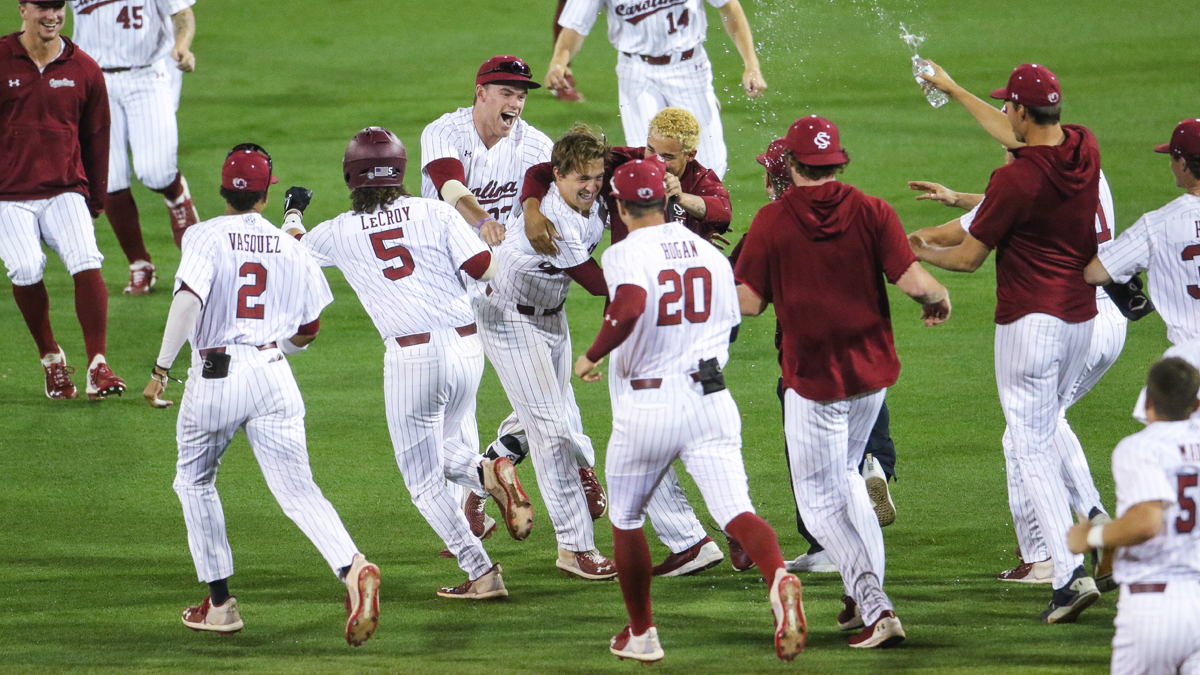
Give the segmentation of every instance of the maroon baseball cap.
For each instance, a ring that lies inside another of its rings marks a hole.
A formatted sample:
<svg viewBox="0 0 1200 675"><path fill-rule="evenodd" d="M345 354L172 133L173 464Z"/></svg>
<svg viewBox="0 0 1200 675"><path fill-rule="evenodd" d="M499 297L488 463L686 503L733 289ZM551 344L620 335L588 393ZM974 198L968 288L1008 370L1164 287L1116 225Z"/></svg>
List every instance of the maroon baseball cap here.
<svg viewBox="0 0 1200 675"><path fill-rule="evenodd" d="M1185 119L1176 126L1169 143L1156 146L1154 152L1177 154L1200 155L1200 119Z"/></svg>
<svg viewBox="0 0 1200 675"><path fill-rule="evenodd" d="M1024 64L1014 69L1005 88L997 89L991 92L990 98L1016 102L1025 106L1045 107L1061 103L1061 89L1057 78L1048 68L1035 64Z"/></svg>
<svg viewBox="0 0 1200 675"><path fill-rule="evenodd" d="M757 156L757 161L766 168L767 172L775 179L786 182L791 182L791 175L787 160L787 142L785 138L773 140L768 147L767 151Z"/></svg>
<svg viewBox="0 0 1200 675"><path fill-rule="evenodd" d="M785 138L785 145L799 163L814 166L824 166L848 163L849 159L840 145L839 129L831 122L814 114L797 120L790 128Z"/></svg>
<svg viewBox="0 0 1200 675"><path fill-rule="evenodd" d="M272 175L272 165L269 157L264 151L248 148L236 148L228 156L222 168L222 187L232 190L243 191L262 191L267 189L269 185L278 183L278 178Z"/></svg>
<svg viewBox="0 0 1200 675"><path fill-rule="evenodd" d="M528 65L522 60L515 56L509 55L501 55L490 58L481 65L477 73L476 84L481 85L491 83L513 84L531 89L541 88L541 85L532 79L532 73Z"/></svg>
<svg viewBox="0 0 1200 675"><path fill-rule="evenodd" d="M623 164L615 170L612 180L612 194L618 199L629 202L648 202L665 198L664 173L661 162L646 160L635 160Z"/></svg>

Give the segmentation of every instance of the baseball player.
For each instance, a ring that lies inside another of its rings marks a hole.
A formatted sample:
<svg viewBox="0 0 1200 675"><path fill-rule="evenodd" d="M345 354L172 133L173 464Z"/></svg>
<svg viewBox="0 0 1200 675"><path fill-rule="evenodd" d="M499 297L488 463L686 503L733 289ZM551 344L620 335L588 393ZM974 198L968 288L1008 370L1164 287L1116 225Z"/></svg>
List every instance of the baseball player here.
<svg viewBox="0 0 1200 675"><path fill-rule="evenodd" d="M130 266L130 280L123 293L141 296L150 292L157 280L156 269L143 241L138 211L131 190L131 165L145 186L164 197L176 246L180 246L183 230L199 221L186 181L178 168L177 87L168 69L186 73L195 69L195 58L190 48L195 33L194 0L71 0L75 41L99 63L106 83L111 114L107 216Z"/></svg>
<svg viewBox="0 0 1200 675"><path fill-rule="evenodd" d="M235 146L223 163L221 193L227 204L225 215L190 227L182 242L182 257L175 279L175 291L159 354L143 394L152 407L164 408L172 404L162 399L172 365L185 340L191 343L193 356L177 422L178 460L174 486L183 507L189 545L200 582L208 583L210 593L200 605L186 608L181 621L192 630L234 633L243 628L235 596L229 594L228 580L234 571L221 503L214 483L224 452L239 428L243 427L268 486L285 512L311 540L347 588L345 638L354 647L370 638L378 624L379 569L359 552L335 510L313 480L307 452L304 423L305 405L285 356L299 352L316 338L321 310L333 300L324 275L300 245L261 217L273 178L270 156L256 144Z"/></svg>
<svg viewBox="0 0 1200 675"><path fill-rule="evenodd" d="M630 623L610 641L610 651L619 657L651 662L664 658L651 615L651 560L643 530L646 504L675 459L680 459L696 481L717 523L739 540L770 584L769 596L775 620L775 644L778 657L790 661L803 649L807 635L800 580L786 571L773 529L754 513L741 456L740 415L721 373L740 319L732 268L719 251L676 221L666 222L664 174L658 162L634 160L616 170L612 185L620 215L631 231L627 239L610 247L603 256L610 301L602 328L590 349L576 361L574 372L589 383L601 378L594 368L613 350L613 429L604 470L610 487L615 557Z"/></svg>
<svg viewBox="0 0 1200 675"><path fill-rule="evenodd" d="M343 171L353 208L305 235L299 218L307 201L307 191L297 187L297 204L285 218L285 230L299 237L320 265L340 268L385 340L384 372L387 420L399 468L414 504L468 574L467 582L437 591L443 598L480 599L507 596L500 565L491 561L459 505L458 494L447 486L446 478L470 489L490 493L501 507L509 532L516 539L526 539L532 527L532 509L509 459L486 459L478 453L477 437L463 436L465 414L472 414L485 360L466 291L458 279L459 270L475 279L489 280L494 274L491 251L452 208L438 201L411 197L402 186L407 154L400 140L389 130L374 126L360 131L350 142L343 161Z"/></svg>
<svg viewBox="0 0 1200 675"><path fill-rule="evenodd" d="M1183 358L1194 366L1200 363L1200 325L1195 306L1200 296L1200 277L1195 260L1200 251L1200 193L1200 119L1185 119L1176 126L1169 143L1156 146L1155 152L1170 154L1170 165L1176 184L1186 192L1160 209L1144 214L1136 223L1121 233L1111 246L1101 249L1085 270L1086 281L1093 284L1125 283L1133 280L1139 271L1147 270L1151 298L1167 326L1167 338L1173 345L1164 355ZM1135 418L1145 422L1144 390L1134 412Z"/></svg>
<svg viewBox="0 0 1200 675"><path fill-rule="evenodd" d="M550 90L552 94L561 101L568 102L582 102L586 101L585 97L580 93L576 87L573 75L567 74L566 76L567 86ZM557 43L562 27L559 23L559 19L567 3L567 0L556 0L556 8L552 24L552 33L553 35L552 46Z"/></svg>
<svg viewBox="0 0 1200 675"><path fill-rule="evenodd" d="M1095 291L1083 280L1083 269L1096 253L1095 215L1100 206L1099 189L1100 156L1094 135L1084 126L1059 124L1062 93L1056 77L1044 66L1025 64L1014 69L1006 87L991 92L991 97L1007 101L1003 110L1015 142L1026 144L1011 150L1017 159L993 172L981 207L961 245L936 249L915 238L910 243L919 258L945 269L972 272L997 248L997 295L995 351L995 368L1000 398L1013 446L1011 467L1025 486L1033 507L1030 527L1039 530L1054 568L1053 597L1040 618L1047 623L1073 622L1100 594L1093 579L1083 570L1082 557L1067 550L1064 533L1070 528L1070 492L1063 474L1068 469L1053 443L1060 421L1086 365L1097 311ZM956 99L988 106L945 77L933 82Z"/></svg>
<svg viewBox="0 0 1200 675"><path fill-rule="evenodd" d="M1020 473L1012 467L1013 445L1011 434L1006 430L1002 443L1005 452L1010 506L1018 541L1018 557L1021 561L1016 567L999 573L997 579L1021 583L1050 584L1053 580L1053 565L1039 530L1033 526L1035 519L1027 487L1020 478ZM1068 408L1088 393L1115 362L1123 347L1128 320L1105 289L1097 289L1097 316L1085 365L1068 400ZM1086 456L1066 417L1064 410L1058 421L1053 440L1054 448L1063 463L1064 475L1073 510L1079 515L1087 516L1099 524L1109 520L1091 475ZM936 183L912 181L909 186L924 193L917 198L932 199L948 206L969 209L964 215L942 226L921 229L909 237L924 240L928 245L944 247L958 245L964 240L984 198L982 194L959 193ZM1098 247L1103 250L1112 244L1112 224L1115 220L1111 190L1104 174L1100 170L1099 205L1095 218ZM1098 561L1094 571L1097 585L1102 591L1112 590L1111 575L1111 556ZM1013 153L1005 151L1006 164L1014 159Z"/></svg>
<svg viewBox="0 0 1200 675"><path fill-rule="evenodd" d="M608 38L618 52L617 70L620 114L627 146L640 147L646 144L648 123L658 111L671 106L684 108L695 113L703 130L698 146L698 160L722 179L727 168L727 150L724 142L719 102L713 89L712 68L703 45L708 31L704 0L679 0L671 2L645 2L641 0L569 0L557 21L563 29L557 38L546 79L547 86L553 89L569 88L573 81L569 63L580 50L600 11L608 12ZM743 60L745 67L741 83L747 96L755 99L767 89L759 64L749 23L738 0L706 0L719 11L721 21Z"/></svg>
<svg viewBox="0 0 1200 675"><path fill-rule="evenodd" d="M1113 675L1194 675L1200 671L1200 528L1196 527L1200 485L1200 422L1190 418L1197 408L1200 373L1183 359L1166 358L1152 366L1147 381L1146 410L1147 428L1121 441L1113 452L1112 467L1116 488L1118 518L1107 524L1079 523L1068 532L1068 546L1078 554L1094 549L1117 550L1113 573L1121 588L1116 617L1111 668Z"/></svg>
<svg viewBox="0 0 1200 675"><path fill-rule="evenodd" d="M74 280L76 311L83 333L88 362L86 393L93 400L124 392L126 383L114 374L106 362L107 291L100 270L103 258L96 244L92 219L103 211L107 169L109 110L103 77L96 62L60 33L65 19L64 2L21 1L18 6L23 30L0 38L0 143L7 169L0 173L0 254L13 287L13 296L36 343L45 373L45 394L52 399L70 399L78 396L65 355L53 337L49 316L49 297L42 278L47 259L40 247L43 241L57 253Z"/></svg>
<svg viewBox="0 0 1200 675"><path fill-rule="evenodd" d="M841 146L836 125L815 115L795 121L786 136L793 187L758 212L748 232L735 270L742 313L757 317L773 302L782 331L785 426L793 488L804 523L827 551L843 577L845 610L837 618L841 630L863 629L850 639L850 646L860 648L887 647L905 639L905 633L884 590L885 553L881 529L859 467L870 430L877 420L887 388L895 383L900 369L893 343L886 293L881 276L922 305L922 317L927 327L947 320L951 310L947 290L923 269L909 250L902 225L891 206L835 179L850 160Z"/></svg>

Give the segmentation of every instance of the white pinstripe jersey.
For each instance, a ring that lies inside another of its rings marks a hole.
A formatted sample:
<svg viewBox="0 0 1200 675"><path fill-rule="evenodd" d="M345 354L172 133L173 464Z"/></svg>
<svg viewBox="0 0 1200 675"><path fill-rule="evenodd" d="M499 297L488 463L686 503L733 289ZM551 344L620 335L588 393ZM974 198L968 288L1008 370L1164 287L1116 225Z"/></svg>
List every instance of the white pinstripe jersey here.
<svg viewBox="0 0 1200 675"><path fill-rule="evenodd" d="M103 68L134 68L151 66L168 55L175 42L171 16L193 5L196 0L69 0L74 16L73 40Z"/></svg>
<svg viewBox="0 0 1200 675"><path fill-rule="evenodd" d="M1144 214L1137 222L1121 233L1112 246L1098 252L1100 261L1113 279L1119 282L1128 281L1133 274L1146 270L1150 297L1167 326L1167 337L1174 345L1200 339L1200 227L1200 197L1184 194L1160 209Z"/></svg>
<svg viewBox="0 0 1200 675"><path fill-rule="evenodd" d="M549 137L519 117L510 135L501 139L490 148L486 147L474 125L472 107L467 107L448 113L426 126L421 135L422 196L429 199L441 199L439 194L426 170L428 164L438 159L449 158L459 160L463 165L467 187L476 198L482 208L504 225L522 213L519 197L525 175L530 167L550 160L553 143Z"/></svg>
<svg viewBox="0 0 1200 675"><path fill-rule="evenodd" d="M348 211L314 228L301 241L322 267L337 266L345 276L384 339L464 326L474 322L474 314L458 274L460 268L467 260L490 249L465 222L455 209L442 202L414 197L401 197L387 206L372 213L356 214Z"/></svg>
<svg viewBox="0 0 1200 675"><path fill-rule="evenodd" d="M553 256L536 253L525 234L523 214L517 218L497 252L498 273L490 284L504 301L546 309L556 307L565 302L572 280L563 270L580 265L589 259L603 235L604 225L598 205L593 205L589 216L585 217L571 208L562 197L556 184L552 184L540 210L555 226L562 239L558 243L559 253Z"/></svg>
<svg viewBox="0 0 1200 675"><path fill-rule="evenodd" d="M1099 193L1100 201L1095 220L1095 224L1098 242L1098 250L1103 251L1112 246L1114 239L1115 217L1114 202L1110 186L1102 169L1099 181ZM971 225L983 202L982 201L960 218L960 224L963 229L969 232ZM1096 287L1097 299L1108 301L1108 296L1102 287Z"/></svg>
<svg viewBox="0 0 1200 675"><path fill-rule="evenodd" d="M608 11L608 39L618 51L637 55L660 56L686 51L702 43L706 39L707 23L704 2L718 8L727 4L728 0L569 0L559 19L559 25L587 36L601 11Z"/></svg>
<svg viewBox="0 0 1200 675"><path fill-rule="evenodd" d="M202 310L190 341L195 350L227 346L235 344L259 346L294 336L298 328L319 318L321 310L334 300L327 281L313 260L293 238L283 233L257 213L216 217L188 228L182 242L182 255L175 281L175 293L185 283L203 302Z"/></svg>
<svg viewBox="0 0 1200 675"><path fill-rule="evenodd" d="M1197 524L1197 508L1200 503L1200 422L1190 419L1176 422L1155 422L1145 429L1122 440L1113 452L1112 469L1115 480L1118 518L1136 504L1156 501L1164 503L1164 527L1157 535L1142 544L1120 548L1114 560L1114 578L1118 583L1163 582L1183 579L1200 580L1200 528Z"/></svg>
<svg viewBox="0 0 1200 675"><path fill-rule="evenodd" d="M729 359L729 341L732 328L740 323L741 316L732 268L726 258L713 246L676 221L661 225L637 229L603 253L602 262L611 299L620 285L628 284L640 287L647 292L646 308L629 337L613 352L613 372L622 379L652 378L696 372L700 360L716 357L722 367Z"/></svg>

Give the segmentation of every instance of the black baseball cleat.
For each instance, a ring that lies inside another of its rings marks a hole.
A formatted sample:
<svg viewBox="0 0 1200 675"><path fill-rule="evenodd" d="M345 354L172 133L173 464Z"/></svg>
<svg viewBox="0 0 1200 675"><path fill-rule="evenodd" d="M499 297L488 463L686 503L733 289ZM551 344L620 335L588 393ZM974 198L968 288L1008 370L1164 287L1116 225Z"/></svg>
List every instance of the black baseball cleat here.
<svg viewBox="0 0 1200 675"><path fill-rule="evenodd" d="M1050 624L1059 623L1072 623L1076 621L1079 615L1099 598L1100 593L1093 579L1086 574L1083 566L1079 566L1074 572L1070 582L1065 586L1055 590L1048 608L1041 615L1042 622Z"/></svg>

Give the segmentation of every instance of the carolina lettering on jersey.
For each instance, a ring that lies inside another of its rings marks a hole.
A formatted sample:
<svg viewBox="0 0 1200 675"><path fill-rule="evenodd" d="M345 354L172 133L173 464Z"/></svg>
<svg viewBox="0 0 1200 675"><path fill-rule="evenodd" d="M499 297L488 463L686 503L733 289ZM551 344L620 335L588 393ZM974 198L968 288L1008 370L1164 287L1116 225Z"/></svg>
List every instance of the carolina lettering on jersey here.
<svg viewBox="0 0 1200 675"><path fill-rule="evenodd" d="M98 7L120 1L121 0L77 0L72 4L77 14L89 14L97 9Z"/></svg>
<svg viewBox="0 0 1200 675"><path fill-rule="evenodd" d="M630 4L618 4L615 9L616 15L635 25L651 15L668 8L687 4L687 0L646 0L642 2Z"/></svg>
<svg viewBox="0 0 1200 675"><path fill-rule="evenodd" d="M279 253L279 236L246 234L238 232L228 232L231 250L255 253Z"/></svg>
<svg viewBox="0 0 1200 675"><path fill-rule="evenodd" d="M409 207L400 207L398 208L385 210L372 214L364 214L360 215L361 229L364 230L391 225L403 222L409 219Z"/></svg>
<svg viewBox="0 0 1200 675"><path fill-rule="evenodd" d="M695 241L676 241L674 242L660 242L665 258L669 260L697 257L699 255Z"/></svg>
<svg viewBox="0 0 1200 675"><path fill-rule="evenodd" d="M517 181L512 181L502 184L497 181L493 180L487 183L484 187L471 189L472 194L477 198L478 203L482 205L495 203L504 199L510 199L516 196L518 191Z"/></svg>

